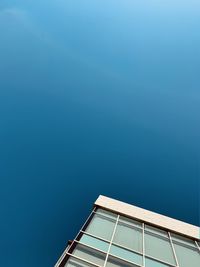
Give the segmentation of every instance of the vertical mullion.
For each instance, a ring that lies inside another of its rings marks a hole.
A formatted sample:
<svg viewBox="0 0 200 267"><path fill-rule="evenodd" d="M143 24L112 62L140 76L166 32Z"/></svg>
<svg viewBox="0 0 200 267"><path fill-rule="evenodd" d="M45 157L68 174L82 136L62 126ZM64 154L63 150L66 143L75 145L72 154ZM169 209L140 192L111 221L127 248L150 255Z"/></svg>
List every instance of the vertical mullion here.
<svg viewBox="0 0 200 267"><path fill-rule="evenodd" d="M195 243L199 251L200 251L200 248L197 241L195 241Z"/></svg>
<svg viewBox="0 0 200 267"><path fill-rule="evenodd" d="M116 230L119 219L119 215L118 215L115 225L112 235L108 249L106 256L105 262L103 267L105 267L106 266L109 254L113 240Z"/></svg>
<svg viewBox="0 0 200 267"><path fill-rule="evenodd" d="M179 265L175 250L171 236L170 232L168 232L169 239L170 241L174 256L176 262L176 266L179 267Z"/></svg>
<svg viewBox="0 0 200 267"><path fill-rule="evenodd" d="M144 231L145 225L146 224L142 223L142 247L143 261L143 267L145 267L145 240L144 237L145 239L144 234L145 234Z"/></svg>

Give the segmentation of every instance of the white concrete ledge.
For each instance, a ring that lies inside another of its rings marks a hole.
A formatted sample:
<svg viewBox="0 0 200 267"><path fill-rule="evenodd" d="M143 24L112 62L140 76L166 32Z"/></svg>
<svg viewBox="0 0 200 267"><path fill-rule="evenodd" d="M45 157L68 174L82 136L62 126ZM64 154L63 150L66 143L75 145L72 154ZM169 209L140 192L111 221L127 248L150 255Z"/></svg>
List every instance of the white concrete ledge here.
<svg viewBox="0 0 200 267"><path fill-rule="evenodd" d="M171 231L199 240L200 240L200 228L196 226L177 220L163 215L140 208L117 200L100 195L94 204L97 206L113 211L126 216L140 220L165 229Z"/></svg>

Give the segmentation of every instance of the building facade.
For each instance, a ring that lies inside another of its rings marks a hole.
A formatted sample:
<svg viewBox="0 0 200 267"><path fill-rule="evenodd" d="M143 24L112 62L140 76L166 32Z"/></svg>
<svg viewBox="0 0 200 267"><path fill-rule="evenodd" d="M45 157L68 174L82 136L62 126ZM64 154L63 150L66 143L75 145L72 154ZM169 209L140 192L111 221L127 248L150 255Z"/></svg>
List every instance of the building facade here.
<svg viewBox="0 0 200 267"><path fill-rule="evenodd" d="M54 267L146 267L200 267L200 236L199 227L176 220L150 211L146 210L103 196L99 196L94 205L94 209L74 240L70 242L68 246Z"/></svg>

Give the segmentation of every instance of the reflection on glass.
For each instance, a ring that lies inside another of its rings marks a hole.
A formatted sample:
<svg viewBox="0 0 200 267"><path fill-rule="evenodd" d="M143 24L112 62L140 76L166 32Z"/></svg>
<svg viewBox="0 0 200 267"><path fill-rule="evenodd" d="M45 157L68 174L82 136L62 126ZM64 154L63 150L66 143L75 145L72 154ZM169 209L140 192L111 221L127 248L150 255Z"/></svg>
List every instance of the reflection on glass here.
<svg viewBox="0 0 200 267"><path fill-rule="evenodd" d="M174 244L175 251L178 259L179 265L181 267L199 267L200 265L200 252L196 249L190 249L187 247L181 246L183 245Z"/></svg>
<svg viewBox="0 0 200 267"><path fill-rule="evenodd" d="M81 242L85 244L93 247L103 251L106 252L108 251L109 243L102 241L96 238L94 238L85 234L81 237L80 242Z"/></svg>
<svg viewBox="0 0 200 267"><path fill-rule="evenodd" d="M122 260L114 258L111 256L109 256L108 259L106 266L107 267L138 267L138 265L133 264L125 262Z"/></svg>
<svg viewBox="0 0 200 267"><path fill-rule="evenodd" d="M83 261L76 259L72 257L70 257L70 259L68 261L64 266L65 267L92 267L94 266Z"/></svg>
<svg viewBox="0 0 200 267"><path fill-rule="evenodd" d="M168 233L165 231L148 225L145 225L145 230L146 230L155 234L161 235L162 236L168 238Z"/></svg>
<svg viewBox="0 0 200 267"><path fill-rule="evenodd" d="M116 220L117 218L117 214L114 213L103 209L98 208L100 209L97 209L96 213L97 212L99 214L101 214L108 217L112 218Z"/></svg>
<svg viewBox="0 0 200 267"><path fill-rule="evenodd" d="M115 223L112 219L107 218L100 216L102 215L95 214L87 228L86 231L87 232L98 237L105 239L109 241L111 240L112 234L114 229Z"/></svg>
<svg viewBox="0 0 200 267"><path fill-rule="evenodd" d="M94 263L103 267L106 255L107 254L102 253L92 249L80 244L78 244L73 252L73 256L74 255L81 258L86 260L92 263Z"/></svg>
<svg viewBox="0 0 200 267"><path fill-rule="evenodd" d="M142 256L136 253L129 251L125 249L120 248L116 246L112 245L111 247L110 254L111 254L118 257L132 262L137 264L142 265Z"/></svg>
<svg viewBox="0 0 200 267"><path fill-rule="evenodd" d="M124 217L125 216L120 216L119 218L119 222L121 222L127 224L131 226L135 226L141 228L142 228L142 223L138 221Z"/></svg>
<svg viewBox="0 0 200 267"><path fill-rule="evenodd" d="M142 230L134 228L133 228L130 226L125 226L124 224L118 223L114 237L113 242L120 245L136 251L141 253L142 251Z"/></svg>
<svg viewBox="0 0 200 267"><path fill-rule="evenodd" d="M145 261L145 267L172 267L170 266L165 264L151 259L146 258Z"/></svg>
<svg viewBox="0 0 200 267"><path fill-rule="evenodd" d="M175 241L186 245L191 246L196 248L195 242L192 240L188 238L172 233L171 236L173 241Z"/></svg>
<svg viewBox="0 0 200 267"><path fill-rule="evenodd" d="M163 237L154 236L153 234L145 233L145 251L146 255L156 258L163 261L167 263L174 264L175 266L175 260L172 248L170 243L168 239L164 239Z"/></svg>

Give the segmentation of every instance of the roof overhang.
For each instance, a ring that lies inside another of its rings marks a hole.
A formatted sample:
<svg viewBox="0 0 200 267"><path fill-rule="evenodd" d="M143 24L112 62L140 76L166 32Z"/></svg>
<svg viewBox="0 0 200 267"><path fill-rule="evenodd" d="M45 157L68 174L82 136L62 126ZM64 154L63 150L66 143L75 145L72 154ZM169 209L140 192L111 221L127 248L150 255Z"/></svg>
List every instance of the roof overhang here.
<svg viewBox="0 0 200 267"><path fill-rule="evenodd" d="M95 205L120 214L132 218L142 221L166 230L175 232L182 235L199 240L200 240L200 228L196 226L175 219L153 212L149 211L145 209L134 206L105 196L100 195L94 204Z"/></svg>

